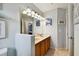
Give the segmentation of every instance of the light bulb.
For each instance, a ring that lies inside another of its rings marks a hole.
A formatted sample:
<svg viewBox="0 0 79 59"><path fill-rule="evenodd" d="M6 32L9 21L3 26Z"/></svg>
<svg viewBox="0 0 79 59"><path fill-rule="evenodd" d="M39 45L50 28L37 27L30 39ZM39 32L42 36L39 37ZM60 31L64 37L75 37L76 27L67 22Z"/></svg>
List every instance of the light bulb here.
<svg viewBox="0 0 79 59"><path fill-rule="evenodd" d="M40 19L39 15L38 14L37 18Z"/></svg>
<svg viewBox="0 0 79 59"><path fill-rule="evenodd" d="M28 12L32 12L31 11L29 8L25 10Z"/></svg>
<svg viewBox="0 0 79 59"><path fill-rule="evenodd" d="M39 15L36 13L35 12L35 17L33 18L39 18L37 16Z"/></svg>
<svg viewBox="0 0 79 59"><path fill-rule="evenodd" d="M30 16L31 16L31 10L29 8L25 11L27 11L27 15Z"/></svg>
<svg viewBox="0 0 79 59"><path fill-rule="evenodd" d="M26 10L25 10L21 13L26 14L27 14Z"/></svg>
<svg viewBox="0 0 79 59"><path fill-rule="evenodd" d="M33 18L35 16L35 12L33 11L31 13Z"/></svg>
<svg viewBox="0 0 79 59"><path fill-rule="evenodd" d="M40 20L42 20L42 16L40 16Z"/></svg>
<svg viewBox="0 0 79 59"><path fill-rule="evenodd" d="M45 18L42 18L42 20L45 20Z"/></svg>
<svg viewBox="0 0 79 59"><path fill-rule="evenodd" d="M27 15L30 16L31 16L31 12L28 12Z"/></svg>

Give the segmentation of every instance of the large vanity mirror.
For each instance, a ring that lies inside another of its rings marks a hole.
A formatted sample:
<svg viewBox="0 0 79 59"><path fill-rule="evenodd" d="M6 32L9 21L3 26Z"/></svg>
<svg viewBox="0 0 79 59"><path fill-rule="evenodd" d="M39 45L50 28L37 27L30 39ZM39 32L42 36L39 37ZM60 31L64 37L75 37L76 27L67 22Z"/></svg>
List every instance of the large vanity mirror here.
<svg viewBox="0 0 79 59"><path fill-rule="evenodd" d="M34 22L33 18L30 17L26 15L22 15L21 22L21 33L24 34L33 34L33 20Z"/></svg>
<svg viewBox="0 0 79 59"><path fill-rule="evenodd" d="M23 10L22 9L21 16L21 33L24 34L32 34L30 35L38 33L41 34L42 32L42 27L40 26L42 26L41 22L43 22L41 21L45 19L37 13L33 11L28 8Z"/></svg>

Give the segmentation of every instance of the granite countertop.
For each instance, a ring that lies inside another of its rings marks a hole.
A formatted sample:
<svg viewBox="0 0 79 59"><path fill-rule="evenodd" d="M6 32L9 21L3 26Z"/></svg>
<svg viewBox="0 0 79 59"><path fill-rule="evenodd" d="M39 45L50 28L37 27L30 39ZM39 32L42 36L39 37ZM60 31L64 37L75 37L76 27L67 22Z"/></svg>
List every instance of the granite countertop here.
<svg viewBox="0 0 79 59"><path fill-rule="evenodd" d="M40 35L36 35L35 38L35 44L36 44L45 39L51 36L48 35L46 35L40 36Z"/></svg>

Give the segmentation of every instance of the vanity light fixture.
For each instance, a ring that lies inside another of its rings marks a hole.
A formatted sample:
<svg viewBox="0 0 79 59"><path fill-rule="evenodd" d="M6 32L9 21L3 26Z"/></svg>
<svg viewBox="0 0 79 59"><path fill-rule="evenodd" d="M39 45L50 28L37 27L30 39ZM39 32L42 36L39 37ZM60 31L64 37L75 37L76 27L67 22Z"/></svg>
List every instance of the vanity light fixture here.
<svg viewBox="0 0 79 59"><path fill-rule="evenodd" d="M26 14L27 16L31 16L32 17L40 20L44 20L44 18L42 16L38 15L39 14L35 12L28 8L24 10L23 10L22 14Z"/></svg>

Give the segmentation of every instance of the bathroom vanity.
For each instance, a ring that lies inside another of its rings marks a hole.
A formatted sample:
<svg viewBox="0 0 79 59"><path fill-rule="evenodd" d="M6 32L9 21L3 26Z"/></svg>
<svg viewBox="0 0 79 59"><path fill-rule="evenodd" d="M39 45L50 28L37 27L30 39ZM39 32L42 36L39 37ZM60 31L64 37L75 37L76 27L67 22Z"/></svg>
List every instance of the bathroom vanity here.
<svg viewBox="0 0 79 59"><path fill-rule="evenodd" d="M44 35L46 36L35 36L35 56L41 56L45 55L50 47L50 36L48 35Z"/></svg>

